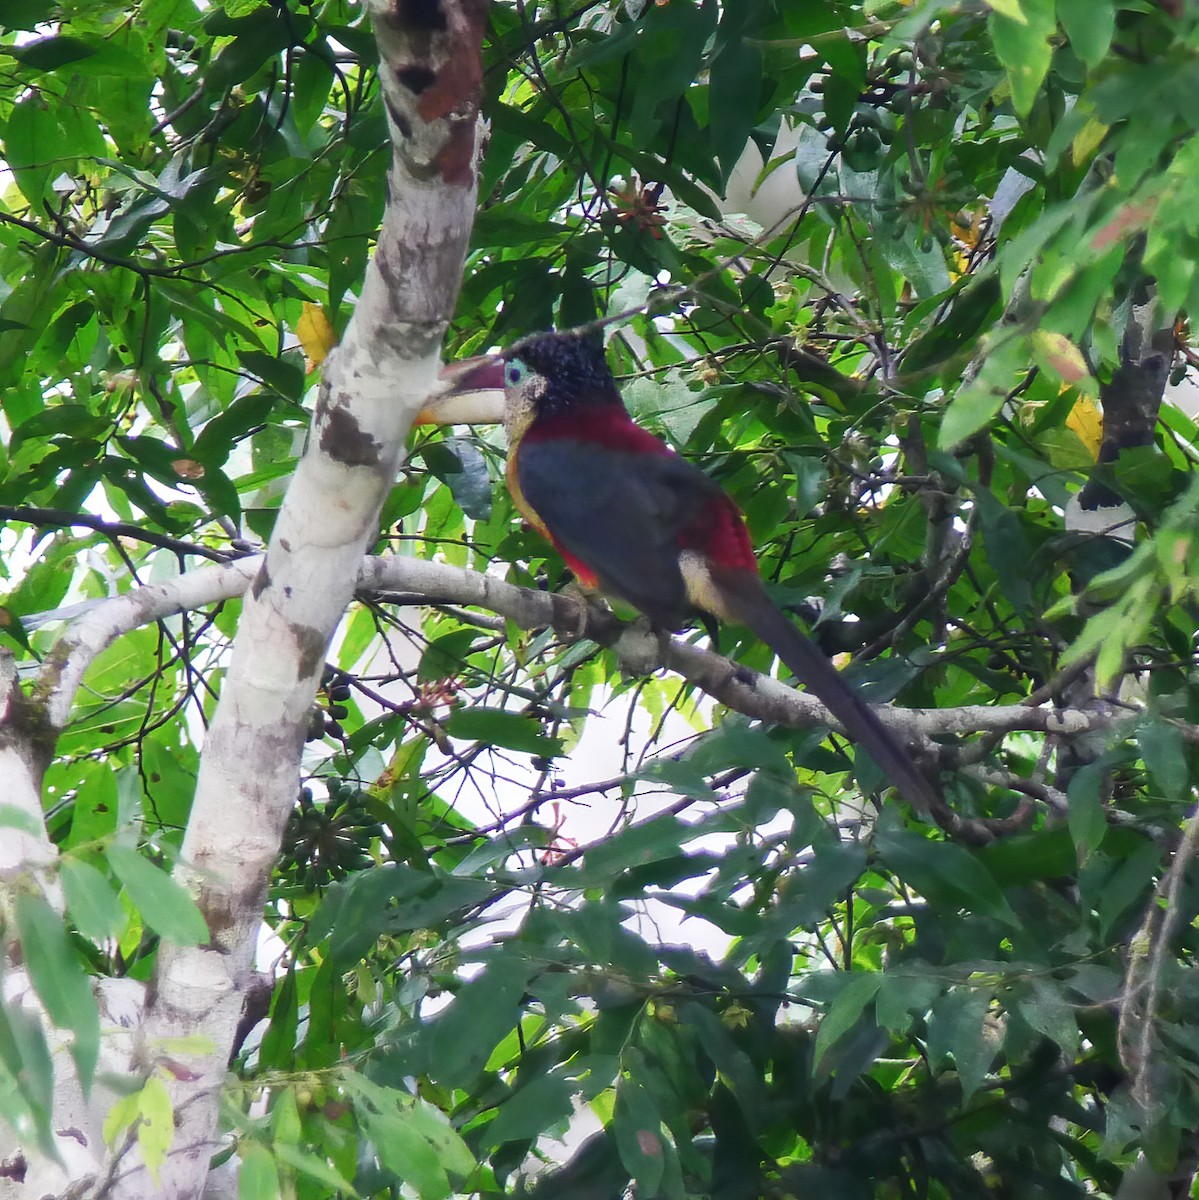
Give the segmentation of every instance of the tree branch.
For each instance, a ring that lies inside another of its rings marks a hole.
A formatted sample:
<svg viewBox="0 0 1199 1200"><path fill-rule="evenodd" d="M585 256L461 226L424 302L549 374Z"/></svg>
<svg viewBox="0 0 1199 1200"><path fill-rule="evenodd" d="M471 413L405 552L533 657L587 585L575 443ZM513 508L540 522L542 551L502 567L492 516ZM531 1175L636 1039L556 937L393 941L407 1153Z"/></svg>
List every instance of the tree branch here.
<svg viewBox="0 0 1199 1200"><path fill-rule="evenodd" d="M26 506L0 506L0 521L12 521L32 524L37 526L78 527L90 529L114 540L123 537L140 541L181 554L198 556L217 562L224 562L237 556L237 552L219 550L159 533L128 522L111 522L89 514L56 509Z"/></svg>
<svg viewBox="0 0 1199 1200"><path fill-rule="evenodd" d="M356 588L361 595L399 597L412 604L449 604L482 608L528 631L550 627L567 639L587 638L629 654L630 645L621 638L628 627L611 614L575 596L522 588L488 574L403 556L368 556L360 562ZM96 605L70 624L46 661L39 684L49 720L57 730L65 723L81 680L91 662L120 636L144 624L242 595L264 566L261 555L218 566L207 566ZM662 666L674 670L721 703L753 718L797 728L839 727L818 699L679 638L657 639L658 654L648 664L639 653L635 666L652 671ZM879 719L903 738L930 747L931 740L985 733L997 736L1025 730L1067 737L1115 730L1137 718L1137 712L1105 705L1095 709L1049 707L1042 704L997 706L971 705L942 709L917 709L878 705ZM1199 729L1178 725L1187 740L1199 740Z"/></svg>

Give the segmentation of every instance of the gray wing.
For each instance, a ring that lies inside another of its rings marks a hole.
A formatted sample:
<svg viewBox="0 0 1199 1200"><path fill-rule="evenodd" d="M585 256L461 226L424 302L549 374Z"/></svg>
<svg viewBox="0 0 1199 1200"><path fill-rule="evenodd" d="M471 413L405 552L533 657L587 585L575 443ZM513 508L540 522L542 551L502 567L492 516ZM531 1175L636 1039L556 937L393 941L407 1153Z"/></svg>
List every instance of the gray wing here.
<svg viewBox="0 0 1199 1200"><path fill-rule="evenodd" d="M692 464L674 456L624 452L563 439L550 442L522 443L518 451L517 476L524 497L562 547L592 569L606 591L643 611L657 624L676 628L690 609L679 564L678 536L701 508L721 492L717 485Z"/></svg>

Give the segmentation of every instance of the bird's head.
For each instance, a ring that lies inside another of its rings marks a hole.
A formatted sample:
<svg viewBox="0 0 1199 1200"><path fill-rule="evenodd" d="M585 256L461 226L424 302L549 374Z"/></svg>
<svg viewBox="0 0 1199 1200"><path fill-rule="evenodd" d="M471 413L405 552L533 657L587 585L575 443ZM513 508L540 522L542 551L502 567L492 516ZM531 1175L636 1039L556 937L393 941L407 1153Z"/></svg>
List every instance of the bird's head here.
<svg viewBox="0 0 1199 1200"><path fill-rule="evenodd" d="M565 415L582 406L623 404L599 341L583 334L552 332L524 338L502 353L449 364L442 373L447 389L429 405L421 417L440 423L485 423L488 412L502 407L502 421L511 440L519 438L534 420L545 416Z"/></svg>

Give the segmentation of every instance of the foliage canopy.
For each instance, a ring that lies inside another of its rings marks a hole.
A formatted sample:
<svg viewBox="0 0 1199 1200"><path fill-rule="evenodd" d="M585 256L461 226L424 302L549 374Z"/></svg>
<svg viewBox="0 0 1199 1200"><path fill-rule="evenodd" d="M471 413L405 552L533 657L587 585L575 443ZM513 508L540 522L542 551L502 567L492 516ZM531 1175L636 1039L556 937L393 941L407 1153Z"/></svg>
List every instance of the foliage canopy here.
<svg viewBox="0 0 1199 1200"><path fill-rule="evenodd" d="M1191 361L1182 321L1199 303L1199 11L1163 0L880 0L519 3L492 4L483 62L488 141L478 218L447 358L618 313L609 350L636 415L714 475L744 509L773 595L816 628L871 699L943 712L945 826L869 799L879 777L823 731L768 725L717 707L679 677L623 678L609 650L450 605L364 595L347 616L315 708L303 783L265 909L282 949L265 1027L239 1047L226 1106L246 1197L476 1193L638 1197L1114 1195L1135 1161L1183 1197L1199 1156L1199 1036L1195 1024L1193 845L1195 422L1160 392ZM390 149L371 31L351 2L6 0L1 16L0 350L3 637L31 678L80 606L265 539L303 440L323 338L344 329L384 210ZM32 896L7 905L52 1022L71 1031L80 1072L93 1070L99 1031L84 976L151 977L160 940L202 940L194 909L170 880L238 601L126 635L96 663L45 774L46 823L60 852L69 926ZM513 520L498 435L422 433L383 511L378 547L558 590L565 572L550 548ZM0 1111L20 1130L48 1135L53 1100L44 1038L14 1007L0 1020ZM1089 479L1117 492L1136 514L1136 547L1069 528L1064 513ZM1091 713L1095 731L1080 739L948 714L1033 704ZM535 1156L588 1105L599 1130L537 1184ZM163 1100L154 1075L112 1117L151 1146ZM597 714L628 727L618 758L572 757ZM748 668L771 669L765 648L728 629L719 647ZM1115 443L1111 418L1138 385L1149 420ZM574 845L581 803L611 814L608 833ZM1094 420L1100 394L1109 420L1101 468ZM763 226L764 195L790 195Z"/></svg>

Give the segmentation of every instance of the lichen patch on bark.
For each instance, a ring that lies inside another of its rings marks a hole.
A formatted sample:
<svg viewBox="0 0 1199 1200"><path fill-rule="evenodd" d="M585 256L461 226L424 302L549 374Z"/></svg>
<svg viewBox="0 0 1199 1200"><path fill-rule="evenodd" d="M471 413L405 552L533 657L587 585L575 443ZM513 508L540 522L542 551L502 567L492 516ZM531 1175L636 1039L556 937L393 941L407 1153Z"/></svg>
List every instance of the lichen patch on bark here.
<svg viewBox="0 0 1199 1200"><path fill-rule="evenodd" d="M381 446L370 434L362 430L356 418L346 409L330 405L320 436L320 448L331 458L348 466L378 466Z"/></svg>

